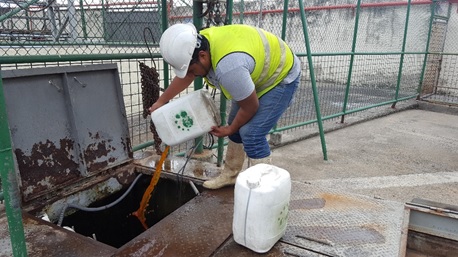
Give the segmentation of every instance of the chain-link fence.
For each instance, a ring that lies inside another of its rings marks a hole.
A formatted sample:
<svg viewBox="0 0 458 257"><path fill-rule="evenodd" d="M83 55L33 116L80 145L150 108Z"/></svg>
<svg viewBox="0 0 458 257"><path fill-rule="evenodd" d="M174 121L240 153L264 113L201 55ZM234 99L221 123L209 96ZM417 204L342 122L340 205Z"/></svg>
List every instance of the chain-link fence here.
<svg viewBox="0 0 458 257"><path fill-rule="evenodd" d="M446 1L438 1L432 7L432 11L434 11L434 15L431 20L430 37L428 47L429 54L427 55L425 72L421 92L421 99L428 101L451 104L458 104L458 80L456 76L458 70L457 65L458 42L458 8L456 4L452 5Z"/></svg>
<svg viewBox="0 0 458 257"><path fill-rule="evenodd" d="M284 16L285 1L204 1L197 10L191 1L164 1L158 2L136 1L79 1L5 0L0 5L1 21L0 44L2 51L1 70L12 69L105 63L118 63L133 145L138 145L152 140L148 120L143 119L140 87L141 81L139 62L158 67L161 87L173 74L164 79L163 66L156 46L164 26L182 22L191 22L202 17L202 27L218 26L230 23L241 23L258 26L284 37L295 53L300 56L303 65L302 80L296 103L282 118L279 127L300 124L316 118L303 31L304 27L309 31L311 52L322 113L325 117L367 108L382 103L414 96L422 84L421 98L430 100L454 102L457 94L455 73L456 59L457 16L450 1L411 1L410 5L406 2L373 0L361 2L359 6L352 1L338 0L329 2L307 1L305 8L306 24L302 23L299 1L287 1L288 15ZM174 149L179 152L185 150L187 146ZM430 52L425 61L426 49Z"/></svg>

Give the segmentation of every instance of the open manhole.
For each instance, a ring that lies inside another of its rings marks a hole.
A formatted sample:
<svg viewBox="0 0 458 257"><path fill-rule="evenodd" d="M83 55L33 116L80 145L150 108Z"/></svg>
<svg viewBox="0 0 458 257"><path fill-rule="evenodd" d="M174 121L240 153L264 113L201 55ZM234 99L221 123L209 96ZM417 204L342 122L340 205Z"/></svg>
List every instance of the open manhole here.
<svg viewBox="0 0 458 257"><path fill-rule="evenodd" d="M143 195L151 180L151 176L142 175L124 199L114 206L105 210L92 212L86 211L78 211L71 215L65 217L61 226L67 226L73 229L77 233L94 239L98 241L114 247L119 248L137 236L145 231L145 230L138 218L132 214L139 208ZM149 228L196 196L196 193L189 183L180 179L174 180L173 179L161 178L155 187L145 212L146 222ZM107 205L119 199L128 189L126 188L99 201L93 203L88 207L98 207ZM200 186L196 186L199 191L203 190Z"/></svg>

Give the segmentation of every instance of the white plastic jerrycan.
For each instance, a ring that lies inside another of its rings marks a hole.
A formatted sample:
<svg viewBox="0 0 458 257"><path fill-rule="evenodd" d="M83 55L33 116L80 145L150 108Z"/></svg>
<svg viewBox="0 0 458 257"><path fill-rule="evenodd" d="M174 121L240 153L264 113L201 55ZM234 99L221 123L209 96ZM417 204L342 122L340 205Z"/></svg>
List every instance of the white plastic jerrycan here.
<svg viewBox="0 0 458 257"><path fill-rule="evenodd" d="M211 131L211 126L216 126L220 124L220 116L214 102L207 91L203 89L200 89L172 101L160 107L151 114L151 118L156 128L157 133L164 143L171 146L176 145L200 136Z"/></svg>
<svg viewBox="0 0 458 257"><path fill-rule="evenodd" d="M264 253L270 250L274 245L284 234L286 230L290 196L291 192L291 185L290 174L285 170L275 166L267 164L257 164L240 173L237 177L234 192L234 202L233 231L234 241L258 253Z"/></svg>

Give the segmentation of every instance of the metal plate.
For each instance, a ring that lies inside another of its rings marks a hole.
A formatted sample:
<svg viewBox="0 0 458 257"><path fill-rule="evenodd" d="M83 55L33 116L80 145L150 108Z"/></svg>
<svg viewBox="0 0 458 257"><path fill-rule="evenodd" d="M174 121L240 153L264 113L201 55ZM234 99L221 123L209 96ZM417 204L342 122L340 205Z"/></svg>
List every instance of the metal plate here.
<svg viewBox="0 0 458 257"><path fill-rule="evenodd" d="M2 71L3 85L12 143L21 181L22 200L27 201L67 186L99 172L104 169L114 167L128 160L132 157L128 128L117 67L115 64L61 67Z"/></svg>
<svg viewBox="0 0 458 257"><path fill-rule="evenodd" d="M231 235L232 229L233 195L233 188L227 187L219 190L205 191L201 195L197 196L155 225L120 248L114 256L147 256L176 257L180 256L195 257L209 256Z"/></svg>
<svg viewBox="0 0 458 257"><path fill-rule="evenodd" d="M360 195L344 193L327 188L315 186L298 182L293 182L289 211L288 224L285 235L264 255L269 256L289 256L312 257L336 256L343 257L359 257L382 256L387 257L404 256L405 250L405 235L407 231L407 213L402 203L376 199ZM258 256L260 255L234 242L231 236L215 253L214 257L235 256Z"/></svg>
<svg viewBox="0 0 458 257"><path fill-rule="evenodd" d="M116 249L110 246L101 243L95 240L83 236L72 231L67 230L50 223L37 218L31 215L24 213L23 216L23 222L28 256L42 257L59 256L73 257L90 256L98 256L102 257L107 256L112 256ZM0 256L2 257L13 256L10 239L7 227L6 217L0 217Z"/></svg>
<svg viewBox="0 0 458 257"><path fill-rule="evenodd" d="M402 256L405 250L405 236L407 229L406 211L402 203L372 198L361 195L351 194L326 188L318 187L298 182L293 182L287 230L285 236L280 240L282 242L323 254L327 256L349 256L356 257L385 256L389 257Z"/></svg>

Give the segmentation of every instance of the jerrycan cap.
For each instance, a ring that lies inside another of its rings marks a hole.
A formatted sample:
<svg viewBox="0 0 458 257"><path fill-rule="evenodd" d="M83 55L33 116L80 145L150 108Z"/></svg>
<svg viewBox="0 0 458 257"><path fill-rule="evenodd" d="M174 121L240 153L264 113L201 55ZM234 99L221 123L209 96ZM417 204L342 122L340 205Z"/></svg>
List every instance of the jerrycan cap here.
<svg viewBox="0 0 458 257"><path fill-rule="evenodd" d="M261 175L257 173L253 174L250 174L247 178L246 183L247 181L247 186L251 189L253 189L259 187L261 179Z"/></svg>

